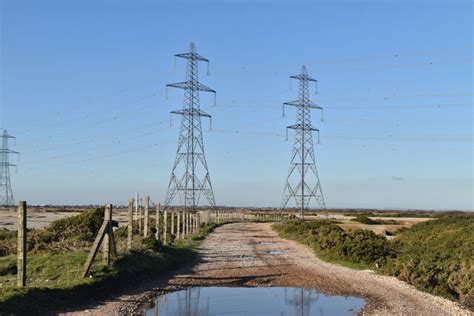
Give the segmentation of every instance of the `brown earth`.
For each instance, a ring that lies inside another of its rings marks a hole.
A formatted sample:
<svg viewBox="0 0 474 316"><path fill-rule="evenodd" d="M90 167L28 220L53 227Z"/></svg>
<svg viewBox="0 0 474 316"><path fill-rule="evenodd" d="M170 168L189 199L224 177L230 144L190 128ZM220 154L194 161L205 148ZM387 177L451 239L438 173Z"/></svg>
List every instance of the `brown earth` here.
<svg viewBox="0 0 474 316"><path fill-rule="evenodd" d="M66 314L115 315L142 313L146 305L159 292L197 286L294 287L301 287L314 289L323 293L362 297L367 301L362 313L370 315L474 315L454 302L417 290L413 287L393 277L381 276L369 271L359 271L324 262L317 258L309 248L295 242L279 238L268 223L235 223L219 227L205 239L199 250L199 259L189 266L185 267L171 275L164 275L135 286L131 285L121 294L105 302L94 302L79 310L71 311ZM279 250L285 253L278 255L269 254L273 250Z"/></svg>

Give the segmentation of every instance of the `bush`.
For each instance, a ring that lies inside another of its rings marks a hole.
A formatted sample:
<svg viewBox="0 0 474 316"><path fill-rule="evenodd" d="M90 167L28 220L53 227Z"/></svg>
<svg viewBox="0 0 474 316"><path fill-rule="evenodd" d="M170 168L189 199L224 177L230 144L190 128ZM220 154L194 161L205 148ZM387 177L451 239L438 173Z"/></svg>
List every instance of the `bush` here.
<svg viewBox="0 0 474 316"><path fill-rule="evenodd" d="M387 265L383 269L385 273L396 276L402 280L435 294L457 300L472 308L474 308L474 215L455 215L451 216L443 216L438 219L417 224L399 233L398 238L394 243L397 247L398 257L389 260Z"/></svg>
<svg viewBox="0 0 474 316"><path fill-rule="evenodd" d="M375 266L375 263L381 265L385 263L388 258L395 255L395 249L384 237L377 235L371 231L367 230L357 230L346 232L332 221L328 220L306 221L291 221L282 223L275 226L281 235L294 239L300 240L314 248L316 252L328 258Z"/></svg>
<svg viewBox="0 0 474 316"><path fill-rule="evenodd" d="M163 249L163 245L161 241L157 240L154 235L152 235L142 239L142 243L144 251L145 250L160 251Z"/></svg>
<svg viewBox="0 0 474 316"><path fill-rule="evenodd" d="M355 221L363 224L372 225L379 224L379 221L377 221L373 220L368 217L363 215L360 215L352 219L351 220L351 221Z"/></svg>
<svg viewBox="0 0 474 316"><path fill-rule="evenodd" d="M16 253L17 241L17 231L11 231L4 228L0 230L0 257Z"/></svg>
<svg viewBox="0 0 474 316"><path fill-rule="evenodd" d="M360 215L355 218L351 219L351 221L355 221L363 224L372 225L382 225L380 224L389 225L396 225L401 223L397 222L399 221L393 220L372 219L368 217L363 215Z"/></svg>
<svg viewBox="0 0 474 316"><path fill-rule="evenodd" d="M45 229L37 230L32 230L28 235L28 251L32 252L36 252L48 250L74 250L87 249L94 240L103 222L104 208L99 208L86 211L78 215L54 221L48 225Z"/></svg>
<svg viewBox="0 0 474 316"><path fill-rule="evenodd" d="M390 241L368 230L358 230L346 232L331 221L314 221L310 222L294 221L284 222L273 226L281 236L297 240L310 246L325 259L353 263L359 263L377 267L380 272L395 276L404 281L431 293L459 301L470 308L474 308L474 214L453 214L450 216L444 215L436 219L414 225L410 228L401 229L397 233L397 239Z"/></svg>

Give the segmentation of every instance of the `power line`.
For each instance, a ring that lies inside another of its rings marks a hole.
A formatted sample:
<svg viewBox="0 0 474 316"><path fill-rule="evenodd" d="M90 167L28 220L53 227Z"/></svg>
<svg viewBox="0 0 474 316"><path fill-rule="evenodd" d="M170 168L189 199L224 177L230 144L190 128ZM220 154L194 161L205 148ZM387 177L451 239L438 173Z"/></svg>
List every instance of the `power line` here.
<svg viewBox="0 0 474 316"><path fill-rule="evenodd" d="M86 163L106 158L115 157L126 154L131 153L138 152L142 150L154 148L164 144L174 142L174 139L169 141L149 144L143 146L130 148L120 151L114 153L110 153L102 155L92 156L88 158L66 161L62 163L58 163L47 165L42 165L45 167L55 167L67 165ZM25 170L34 170L35 168L31 167Z"/></svg>
<svg viewBox="0 0 474 316"><path fill-rule="evenodd" d="M53 156L46 160L55 160L71 156L75 156L78 154L89 152L92 152L96 150L100 150L120 144L143 138L144 136L155 135L157 131L169 129L170 128L163 128L159 129L155 129L149 132L140 134L129 137L121 138L116 140L112 143L108 144L103 144L96 146L76 151L65 153L61 155L57 156ZM26 162L25 164L28 165L40 163L44 162L46 159L41 159L39 160Z"/></svg>
<svg viewBox="0 0 474 316"><path fill-rule="evenodd" d="M103 125L103 123L108 122L120 120L127 118L134 115L140 114L142 110L154 106L154 104L148 104L141 107L135 108L131 110L124 113L114 115L88 123L88 125L71 127L70 125L78 121L80 119L72 119L68 121L64 121L65 125L69 124L67 129L63 130L59 133L54 135L49 135L48 138L51 139L57 138L59 136L66 136L70 133L74 131L81 130L85 128L91 128ZM22 143L22 145L26 144L30 144L32 143L37 144L37 141L45 138L43 137L39 137L31 139L29 143ZM155 97L157 95L154 93L150 96L141 98L142 101L146 99ZM92 117L92 116L88 114L82 117L82 119ZM133 105L137 105L136 101L137 102L141 102L136 100Z"/></svg>

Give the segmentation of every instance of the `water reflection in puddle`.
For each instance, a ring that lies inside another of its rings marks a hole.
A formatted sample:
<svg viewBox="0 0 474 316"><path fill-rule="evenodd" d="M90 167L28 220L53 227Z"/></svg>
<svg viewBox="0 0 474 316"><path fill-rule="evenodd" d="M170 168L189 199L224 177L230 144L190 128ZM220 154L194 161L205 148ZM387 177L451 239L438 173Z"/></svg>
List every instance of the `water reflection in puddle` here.
<svg viewBox="0 0 474 316"><path fill-rule="evenodd" d="M297 288L239 288L217 287L198 287L170 293L158 297L155 303L155 307L146 311L146 316L153 316L157 315L164 316L199 316L222 315L308 315L353 315L363 307L364 301L360 298L324 295L312 290Z"/></svg>

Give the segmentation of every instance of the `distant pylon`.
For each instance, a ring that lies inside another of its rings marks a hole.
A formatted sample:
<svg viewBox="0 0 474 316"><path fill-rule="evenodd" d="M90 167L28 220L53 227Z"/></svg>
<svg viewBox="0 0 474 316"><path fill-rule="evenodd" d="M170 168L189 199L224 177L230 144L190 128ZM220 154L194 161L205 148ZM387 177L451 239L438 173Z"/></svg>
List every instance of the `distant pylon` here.
<svg viewBox="0 0 474 316"><path fill-rule="evenodd" d="M201 116L211 118L211 115L201 110L199 104L199 91L211 92L215 95L215 91L199 82L198 77L198 61L203 61L209 63L209 60L197 53L194 43L191 42L189 52L175 55L177 57L187 59L186 76L186 81L167 85L169 87L185 89L183 110L173 111L170 113L181 115L181 125L175 162L173 167L164 205L169 206L177 194L186 207L191 207L194 211L198 204L202 193L212 207L216 205L205 155L201 124Z"/></svg>
<svg viewBox="0 0 474 316"><path fill-rule="evenodd" d="M4 130L1 136L2 140L2 146L0 150L0 205L5 206L11 206L15 204L11 185L10 174L10 167L16 167L16 165L9 163L9 154L20 154L17 152L9 149L8 139L13 139L16 138L8 134L7 130Z"/></svg>
<svg viewBox="0 0 474 316"><path fill-rule="evenodd" d="M304 211L309 205L311 198L315 199L321 209L325 209L325 203L321 188L321 185L316 166L313 143L312 132L317 130L318 134L318 143L319 141L319 130L311 125L311 109L320 109L322 112L322 107L312 102L309 97L309 82L318 82L308 75L305 66L302 66L300 75L290 76L290 78L299 80L299 100L283 103L283 112L285 105L297 107L297 121L295 125L288 126L287 129L295 129L295 137L291 156L289 172L285 184L282 202L282 207L285 208L292 197L294 198L297 206L301 210L302 216Z"/></svg>

